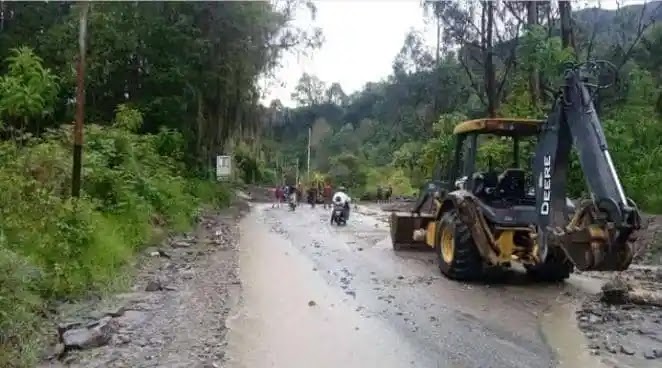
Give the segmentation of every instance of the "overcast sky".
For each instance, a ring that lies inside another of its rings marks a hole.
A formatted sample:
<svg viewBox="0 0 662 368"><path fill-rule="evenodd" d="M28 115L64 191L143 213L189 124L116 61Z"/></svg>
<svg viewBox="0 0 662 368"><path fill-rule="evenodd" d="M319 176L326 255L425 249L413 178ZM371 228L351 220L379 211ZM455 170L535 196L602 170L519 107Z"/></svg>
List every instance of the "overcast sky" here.
<svg viewBox="0 0 662 368"><path fill-rule="evenodd" d="M428 43L433 45L435 36L433 27L426 26L419 0L322 0L315 2L318 10L316 19L312 20L309 13L303 10L299 12L294 22L298 27L309 28L315 26L321 27L325 38L325 43L309 57L287 54L283 60L284 67L277 72L278 84L270 83L264 101L267 103L273 99L279 99L287 106L294 106L290 95L302 73L306 72L317 76L326 83L339 82L347 94L361 89L367 82L383 80L392 72L392 61L402 46L406 33L413 28L423 32L428 39ZM616 8L616 0L603 0L599 2L603 8ZM621 4L641 3L641 0L622 0ZM598 1L583 1L583 4L596 5Z"/></svg>

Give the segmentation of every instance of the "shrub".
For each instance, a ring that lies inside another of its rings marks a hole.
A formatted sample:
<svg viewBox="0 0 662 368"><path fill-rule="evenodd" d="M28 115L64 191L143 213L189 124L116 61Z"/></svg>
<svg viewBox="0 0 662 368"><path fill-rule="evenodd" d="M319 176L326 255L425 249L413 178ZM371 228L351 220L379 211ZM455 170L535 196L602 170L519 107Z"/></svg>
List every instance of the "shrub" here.
<svg viewBox="0 0 662 368"><path fill-rule="evenodd" d="M113 125L108 127L90 124L86 128L86 146L84 152L83 186L81 197L76 199L69 198L71 171L70 129L66 127L50 131L41 138L32 140L19 146L6 142L0 143L0 270L0 366L30 365L34 358L26 349L34 345L38 335L36 331L43 306L55 300L71 299L112 287L121 279L122 270L138 249L152 241L154 225L182 231L189 228L200 205L206 202L220 207L230 202L229 186L189 176L182 162L183 140L178 133L165 130L153 135L139 135L135 133L142 119L137 111L122 106Z"/></svg>

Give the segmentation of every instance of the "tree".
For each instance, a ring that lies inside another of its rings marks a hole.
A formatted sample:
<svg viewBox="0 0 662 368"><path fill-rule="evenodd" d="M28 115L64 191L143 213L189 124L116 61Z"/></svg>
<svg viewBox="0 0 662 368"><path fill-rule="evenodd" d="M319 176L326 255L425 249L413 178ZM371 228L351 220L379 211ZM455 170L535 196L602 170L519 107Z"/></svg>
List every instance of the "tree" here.
<svg viewBox="0 0 662 368"><path fill-rule="evenodd" d="M519 39L522 20L517 17L508 17L501 4L490 1L482 1L477 4L473 2L467 3L441 2L434 14L440 17L445 25L445 36L446 42L460 46L459 60L475 92L485 107L488 116L496 116L501 101L505 95L506 82L515 63L517 46ZM494 47L495 40L501 41L499 49ZM497 71L497 57L501 66L501 70ZM497 15L501 22L497 26Z"/></svg>
<svg viewBox="0 0 662 368"><path fill-rule="evenodd" d="M535 108L539 105L541 97L540 86L540 72L537 66L534 65L529 72L529 92L532 106ZM538 25L538 3L535 1L527 1L527 31L532 31L534 27Z"/></svg>
<svg viewBox="0 0 662 368"><path fill-rule="evenodd" d="M299 80L294 92L292 94L292 99L302 106L312 106L322 104L325 100L325 94L326 88L325 83L315 76L307 73L303 73Z"/></svg>
<svg viewBox="0 0 662 368"><path fill-rule="evenodd" d="M347 153L345 153L331 158L330 162L331 164L331 169L329 174L332 180L335 185L342 185L351 190L359 189L365 184L366 178L366 174L361 166L359 158L354 155Z"/></svg>
<svg viewBox="0 0 662 368"><path fill-rule="evenodd" d="M53 112L54 104L59 88L56 76L51 73L50 69L44 67L42 59L34 54L33 50L28 47L22 47L11 51L11 55L8 59L9 63L8 73L0 79L0 113L13 129L23 132L27 129L31 128L29 124L31 119L45 116ZM38 131L38 120L34 128Z"/></svg>
<svg viewBox="0 0 662 368"><path fill-rule="evenodd" d="M312 129L311 134L311 147L316 147L325 139L332 133L332 129L330 125L329 125L324 118L317 118L314 122L311 128Z"/></svg>
<svg viewBox="0 0 662 368"><path fill-rule="evenodd" d="M421 33L413 30L411 30L405 37L404 43L395 59L393 63L393 69L395 74L406 73L415 73L431 69L434 65L434 60L426 48Z"/></svg>
<svg viewBox="0 0 662 368"><path fill-rule="evenodd" d="M559 3L559 8L561 28L561 34L562 44L563 48L571 48L574 50L576 50L575 40L573 34L573 26L571 5L570 1L560 0Z"/></svg>
<svg viewBox="0 0 662 368"><path fill-rule="evenodd" d="M332 104L343 106L347 103L347 96L343 90L340 84L334 81L326 91L326 102Z"/></svg>

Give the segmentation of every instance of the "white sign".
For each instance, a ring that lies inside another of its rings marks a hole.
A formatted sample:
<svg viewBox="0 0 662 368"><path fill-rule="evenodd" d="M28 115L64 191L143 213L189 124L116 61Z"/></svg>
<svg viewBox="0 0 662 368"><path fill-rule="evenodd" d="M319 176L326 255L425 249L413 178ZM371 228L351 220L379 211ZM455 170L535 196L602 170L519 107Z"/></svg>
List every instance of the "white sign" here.
<svg viewBox="0 0 662 368"><path fill-rule="evenodd" d="M216 170L217 180L222 180L229 177L231 173L231 156L217 156L216 165Z"/></svg>

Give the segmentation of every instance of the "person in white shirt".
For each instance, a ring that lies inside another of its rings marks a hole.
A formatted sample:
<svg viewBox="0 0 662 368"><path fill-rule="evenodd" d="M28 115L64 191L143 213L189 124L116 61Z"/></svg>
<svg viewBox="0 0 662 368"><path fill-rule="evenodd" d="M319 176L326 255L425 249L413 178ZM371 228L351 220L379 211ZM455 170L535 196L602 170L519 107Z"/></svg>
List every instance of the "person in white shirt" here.
<svg viewBox="0 0 662 368"><path fill-rule="evenodd" d="M345 194L346 190L343 186L339 187L337 192L333 194L332 199L334 205L342 205L345 209L345 219L348 219L349 216L351 199L346 193Z"/></svg>

